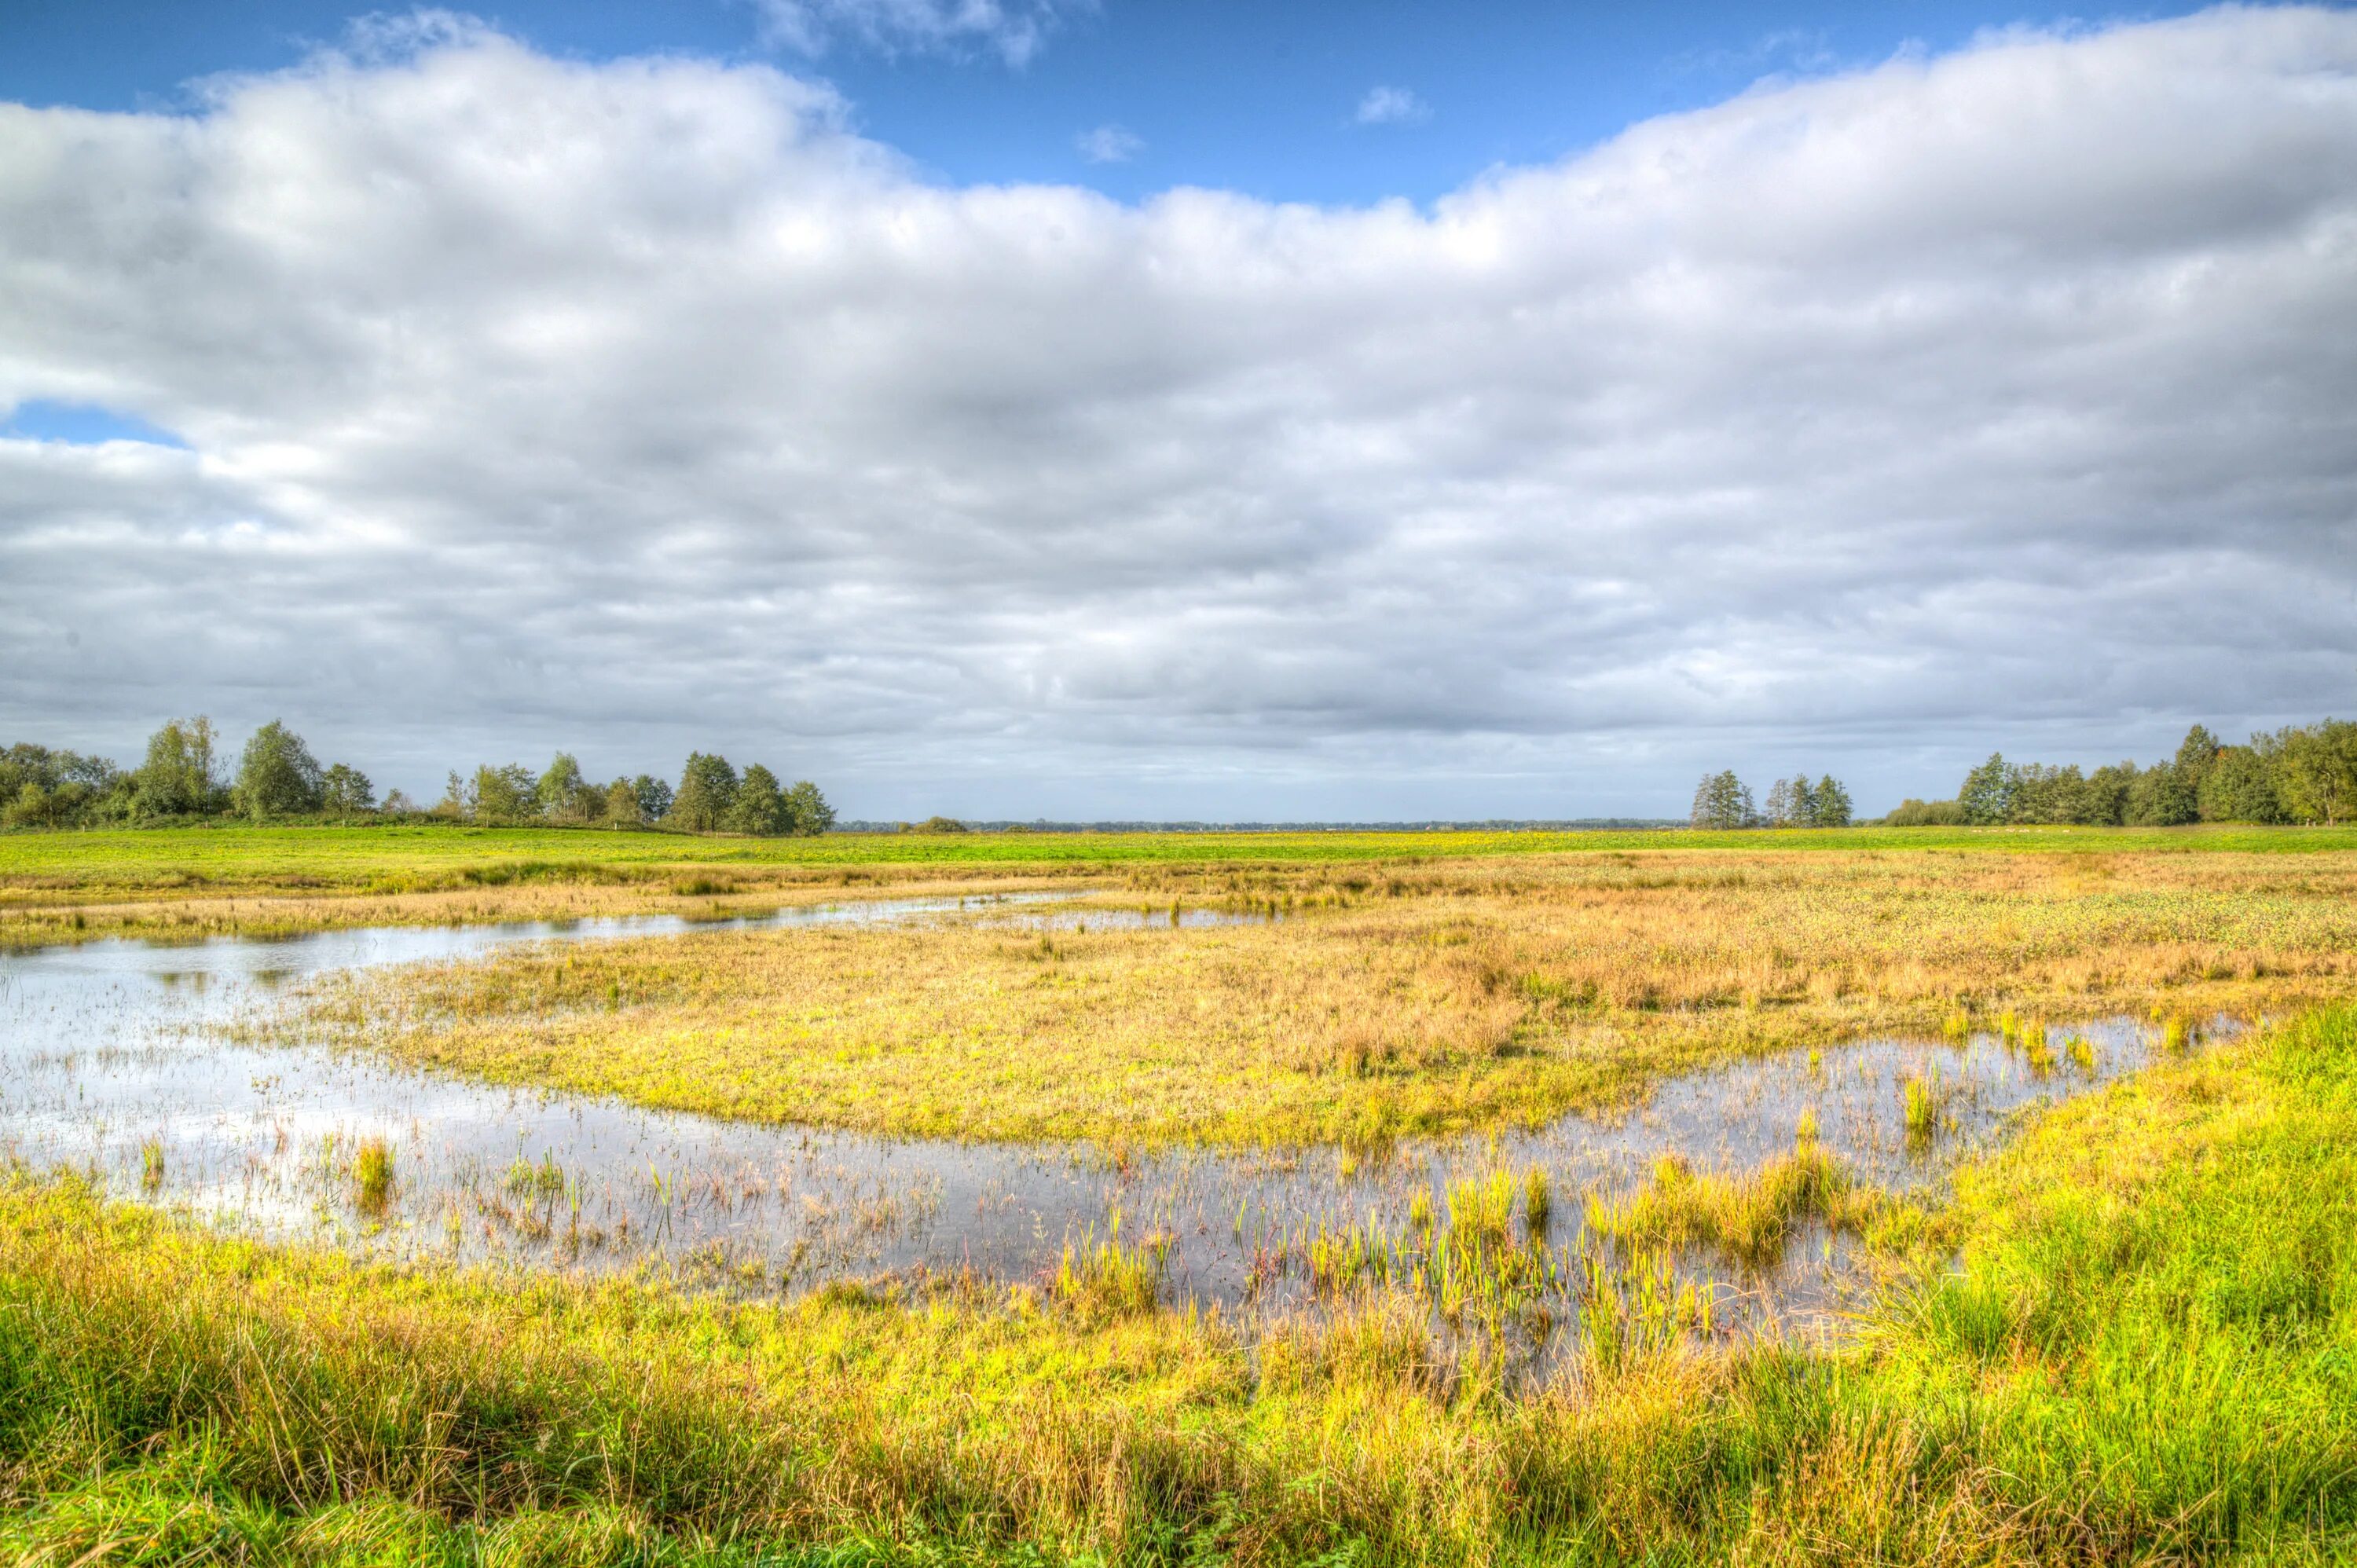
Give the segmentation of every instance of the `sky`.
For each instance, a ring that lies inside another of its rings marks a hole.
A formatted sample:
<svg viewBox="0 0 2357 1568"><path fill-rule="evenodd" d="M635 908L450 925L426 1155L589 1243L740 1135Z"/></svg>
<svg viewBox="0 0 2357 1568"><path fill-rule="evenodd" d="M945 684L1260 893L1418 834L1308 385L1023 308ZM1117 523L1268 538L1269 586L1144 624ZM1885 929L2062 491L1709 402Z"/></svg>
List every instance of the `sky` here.
<svg viewBox="0 0 2357 1568"><path fill-rule="evenodd" d="M817 779L850 818L1413 820L1681 814L1700 771L1836 773L1867 810L1944 793L1986 752L2085 764L2167 754L2192 721L2233 736L2357 707L2357 13L2290 7L2067 15L1953 5L1290 5L995 0L747 0L361 14L297 0L135 5L17 0L0 9L0 735L135 759L155 724L204 711L232 736L281 716L323 756L430 799L447 768L574 751L591 774L673 773L691 747Z"/></svg>

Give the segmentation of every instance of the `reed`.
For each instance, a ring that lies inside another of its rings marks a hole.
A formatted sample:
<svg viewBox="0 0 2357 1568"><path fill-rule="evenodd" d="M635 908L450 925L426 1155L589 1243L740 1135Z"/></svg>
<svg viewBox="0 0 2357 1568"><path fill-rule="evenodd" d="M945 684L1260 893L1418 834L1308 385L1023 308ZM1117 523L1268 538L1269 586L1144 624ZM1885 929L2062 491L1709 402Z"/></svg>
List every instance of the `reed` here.
<svg viewBox="0 0 2357 1568"><path fill-rule="evenodd" d="M1437 1336L1426 1301L1381 1287L1254 1345L1211 1316L1131 1297L1115 1310L951 1279L736 1305L647 1283L361 1265L328 1251L263 1246L102 1198L77 1178L0 1177L0 1560L608 1563L896 1560L1424 1563L1812 1562L1964 1564L2342 1560L2357 1536L2357 1402L2348 1398L2349 1346L2357 1333L2357 1010L2335 1009L2158 1068L2114 1091L2049 1109L2012 1145L1963 1168L1922 1252L1847 1345L1724 1341L1709 1298L1687 1294L1657 1250L1600 1246L1570 1260L1583 1345L1555 1380L1515 1384L1491 1337Z"/></svg>
<svg viewBox="0 0 2357 1568"><path fill-rule="evenodd" d="M361 1141L355 1152L353 1165L353 1178L358 1207L365 1213L381 1214L388 1205L394 1181L394 1156L391 1143L380 1136L371 1136Z"/></svg>

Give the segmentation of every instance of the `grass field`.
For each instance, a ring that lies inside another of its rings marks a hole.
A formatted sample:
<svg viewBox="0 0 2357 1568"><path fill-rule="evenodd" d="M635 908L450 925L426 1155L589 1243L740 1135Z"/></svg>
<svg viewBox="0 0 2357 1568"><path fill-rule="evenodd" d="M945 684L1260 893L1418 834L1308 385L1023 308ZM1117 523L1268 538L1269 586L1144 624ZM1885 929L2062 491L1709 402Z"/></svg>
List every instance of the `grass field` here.
<svg viewBox="0 0 2357 1568"><path fill-rule="evenodd" d="M158 830L0 833L0 941L26 943L122 932L165 937L353 925L612 914L697 906L733 900L768 902L854 890L1036 886L1044 882L1114 881L1163 871L1368 867L1558 855L1761 851L2085 854L2158 853L2309 854L2357 848L2357 828L1850 830L1727 833L1688 832L835 834L815 839L750 839L587 829L422 826L263 828L226 825Z"/></svg>
<svg viewBox="0 0 2357 1568"><path fill-rule="evenodd" d="M0 1547L19 1563L588 1563L872 1562L2028 1563L2347 1561L2357 1531L2357 1013L2321 1012L2052 1111L2012 1146L1965 1171L1902 1281L1846 1348L1705 1350L1672 1338L1598 1339L1544 1388L1512 1392L1377 1294L1326 1327L1248 1350L1214 1317L943 1287L927 1299L888 1303L843 1290L790 1305L726 1305L644 1286L360 1267L332 1254L253 1247L95 1199L70 1181L19 1179L0 1193Z"/></svg>
<svg viewBox="0 0 2357 1568"><path fill-rule="evenodd" d="M503 950L483 961L317 982L277 1025L468 1074L751 1118L970 1139L1091 1138L1105 1144L1349 1144L1525 1122L1641 1096L1661 1076L1746 1054L2104 1015L2244 1016L2260 1026L2047 1111L1939 1189L1875 1192L1801 1136L1749 1171L1663 1165L1631 1191L1556 1193L1503 1170L1419 1222L1412 1272L1333 1270L1296 1316L1231 1317L1178 1296L1138 1239L1104 1238L1034 1279L937 1273L743 1300L634 1276L363 1263L326 1247L266 1246L99 1194L73 1172L0 1175L0 1561L44 1564L1173 1563L2321 1564L2357 1557L2357 864L2350 832L1111 836L727 841L640 834L300 830L0 837L5 936L15 941L635 909L712 911L925 889L1049 888L1098 912L1085 932L979 923L752 931ZM1833 1337L1703 1336L1667 1265L1680 1245L1770 1266L1812 1217L1846 1226L1878 1293L1862 1319ZM1562 1358L1529 1382L1497 1353L1539 1267L1549 1201L1589 1222L1550 1319ZM1240 923L1172 926L1174 905Z"/></svg>
<svg viewBox="0 0 2357 1568"><path fill-rule="evenodd" d="M1355 1144L1544 1120L1631 1100L1660 1077L1736 1057L1882 1034L1989 1027L2007 1010L2061 1025L2117 1015L2257 1015L2349 993L2357 976L2357 859L2339 854L1975 854L1749 850L1473 859L1381 867L1132 867L1100 904L1156 916L1139 929L1044 932L984 926L747 931L509 950L489 961L380 972L322 988L303 1026L412 1061L498 1080L619 1094L650 1105L880 1133L997 1140L1083 1137L1112 1144ZM1271 923L1174 929L1161 912L1202 904L1287 912Z"/></svg>

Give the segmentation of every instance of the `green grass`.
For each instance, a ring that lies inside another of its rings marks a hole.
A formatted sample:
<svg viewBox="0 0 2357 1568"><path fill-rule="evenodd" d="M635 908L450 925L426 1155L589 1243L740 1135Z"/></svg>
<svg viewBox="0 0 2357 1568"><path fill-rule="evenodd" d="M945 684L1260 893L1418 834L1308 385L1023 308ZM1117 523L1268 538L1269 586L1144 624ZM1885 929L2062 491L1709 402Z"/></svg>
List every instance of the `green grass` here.
<svg viewBox="0 0 2357 1568"><path fill-rule="evenodd" d="M1203 865L1417 861L1479 856L1671 850L1892 850L2310 852L2357 848L2357 827L1858 829L1729 832L1664 831L1525 832L849 834L767 840L619 830L449 826L275 827L227 824L168 829L0 832L0 877L127 888L203 886L220 890L366 886L407 876L425 885L445 877L588 875L594 870L693 865L834 866L938 865L1061 867L1140 864Z"/></svg>
<svg viewBox="0 0 2357 1568"><path fill-rule="evenodd" d="M117 935L178 940L218 933L279 934L343 926L573 918L663 910L711 914L838 895L1092 886L1128 888L1182 881L1242 883L1318 877L1361 886L1410 868L1681 858L1888 854L1927 865L2018 853L2067 863L2131 854L2285 856L2357 849L2357 828L2210 827L2156 830L2058 828L1757 832L1542 832L876 834L762 840L590 828L483 828L462 826L222 826L0 833L0 943L24 945Z"/></svg>
<svg viewBox="0 0 2357 1568"><path fill-rule="evenodd" d="M976 1285L899 1303L844 1287L791 1305L724 1305L646 1285L363 1267L319 1251L263 1248L98 1201L73 1182L20 1180L0 1191L0 1557L24 1562L623 1563L874 1560L1323 1563L2329 1563L2357 1553L2357 1009L2322 1011L2050 1112L2010 1147L1966 1169L1931 1232L1962 1250L1953 1268L1931 1256L1844 1349L1668 1350L1641 1337L1580 1357L1547 1387L1515 1393L1482 1365L1437 1352L1423 1319L1370 1297L1363 1310L1251 1346L1218 1320L1138 1304L1135 1283L1010 1301ZM1466 1194L1469 1209L1511 1209L1512 1184Z"/></svg>

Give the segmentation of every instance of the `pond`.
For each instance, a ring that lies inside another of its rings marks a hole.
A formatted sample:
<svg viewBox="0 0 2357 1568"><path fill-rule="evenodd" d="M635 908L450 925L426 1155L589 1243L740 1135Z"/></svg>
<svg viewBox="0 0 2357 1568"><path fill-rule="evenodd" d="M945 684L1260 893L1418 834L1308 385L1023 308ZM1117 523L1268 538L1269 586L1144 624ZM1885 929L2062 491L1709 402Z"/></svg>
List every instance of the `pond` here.
<svg viewBox="0 0 2357 1568"><path fill-rule="evenodd" d="M647 1110L614 1100L483 1085L312 1045L248 1046L231 1036L275 1012L284 987L327 972L476 958L512 943L583 941L710 929L716 922L656 917L456 928L391 928L165 946L118 939L0 954L0 1155L36 1168L81 1168L119 1197L169 1206L258 1237L325 1240L369 1254L589 1270L658 1268L732 1291L788 1294L830 1281L978 1276L999 1285L1051 1288L1070 1252L1084 1262L1110 1242L1151 1252L1159 1297L1273 1321L1314 1307L1340 1273L1374 1277L1411 1258L1473 1182L1544 1171L1555 1199L1545 1233L1516 1241L1527 1299L1572 1298L1593 1255L1581 1197L1630 1189L1665 1155L1701 1169L1746 1170L1791 1149L1806 1117L1819 1146L1871 1185L1901 1191L1932 1182L2024 1108L2080 1093L2146 1066L2158 1044L2128 1020L2094 1021L2070 1033L2071 1047L2034 1058L1983 1036L1959 1042L1878 1040L1767 1058L1667 1080L1627 1114L1565 1117L1544 1129L1351 1152L1113 1154L1091 1145L1014 1146L887 1140ZM1707 1292L1711 1332L1822 1323L1846 1305L1855 1277L1839 1238L1803 1227L1775 1267L1748 1271L1700 1254L1676 1260L1676 1283ZM733 918L725 923L779 932L847 923L971 921L1186 929L1258 917L1212 910L1116 910L1039 894L844 903ZM1941 1085L1937 1135L1910 1134L1904 1111L1910 1079ZM393 1179L379 1201L355 1178L360 1149L373 1140L390 1149Z"/></svg>

